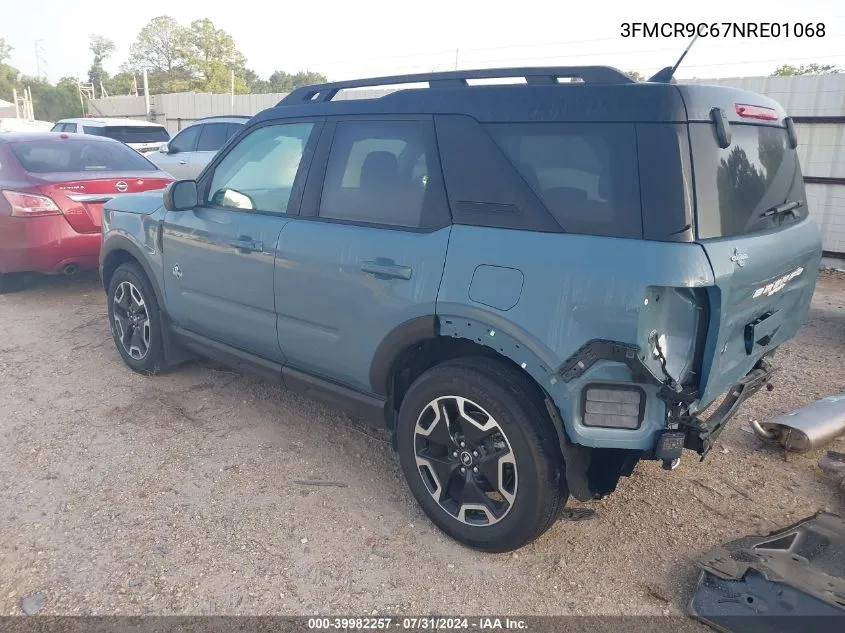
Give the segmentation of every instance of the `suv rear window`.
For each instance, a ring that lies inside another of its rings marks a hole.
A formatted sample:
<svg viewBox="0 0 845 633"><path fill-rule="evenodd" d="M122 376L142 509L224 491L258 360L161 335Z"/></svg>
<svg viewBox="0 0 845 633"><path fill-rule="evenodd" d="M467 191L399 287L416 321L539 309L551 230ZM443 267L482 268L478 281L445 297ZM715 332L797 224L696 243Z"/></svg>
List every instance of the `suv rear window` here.
<svg viewBox="0 0 845 633"><path fill-rule="evenodd" d="M619 123L586 124L576 123L520 123L516 124L494 124L486 126L494 139L565 231L617 237L642 237L642 228L635 128L633 124Z"/></svg>
<svg viewBox="0 0 845 633"><path fill-rule="evenodd" d="M806 196L796 150L789 147L786 129L768 125L730 124L731 146L721 150L716 140L713 125L708 123L691 123L690 127L697 206L697 232L700 239L735 236L757 231L768 230L803 219L807 216ZM803 205L794 210L794 215L787 214L763 216L767 210L791 201L799 201Z"/></svg>
<svg viewBox="0 0 845 633"><path fill-rule="evenodd" d="M87 142L83 140L57 139L9 143L11 150L26 171L33 173L49 173L107 171L155 171L156 167L134 150L124 145L102 141Z"/></svg>
<svg viewBox="0 0 845 633"><path fill-rule="evenodd" d="M105 136L119 141L123 143L141 143L164 142L169 141L170 137L166 129L161 126L105 126L97 128L97 132L91 132L101 136Z"/></svg>

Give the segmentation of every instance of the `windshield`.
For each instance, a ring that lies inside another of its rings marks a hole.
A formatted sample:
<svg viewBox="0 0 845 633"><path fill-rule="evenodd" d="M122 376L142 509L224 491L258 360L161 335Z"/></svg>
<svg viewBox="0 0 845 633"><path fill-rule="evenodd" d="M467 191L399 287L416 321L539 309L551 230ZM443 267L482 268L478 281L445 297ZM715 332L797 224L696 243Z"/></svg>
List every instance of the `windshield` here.
<svg viewBox="0 0 845 633"><path fill-rule="evenodd" d="M41 140L9 143L11 150L26 171L33 173L46 173L116 171L156 171L156 167L134 150L122 144L103 141L87 141L80 139L60 139L54 140Z"/></svg>
<svg viewBox="0 0 845 633"><path fill-rule="evenodd" d="M711 123L695 123L690 125L697 206L697 226L699 239L735 236L758 231L771 230L802 220L807 214L806 196L796 149L790 148L786 128L772 126L731 123L731 144L723 150L719 146Z"/></svg>
<svg viewBox="0 0 845 633"><path fill-rule="evenodd" d="M167 142L170 138L166 128L159 126L106 126L102 127L84 126L85 133L109 137L124 143L152 143Z"/></svg>

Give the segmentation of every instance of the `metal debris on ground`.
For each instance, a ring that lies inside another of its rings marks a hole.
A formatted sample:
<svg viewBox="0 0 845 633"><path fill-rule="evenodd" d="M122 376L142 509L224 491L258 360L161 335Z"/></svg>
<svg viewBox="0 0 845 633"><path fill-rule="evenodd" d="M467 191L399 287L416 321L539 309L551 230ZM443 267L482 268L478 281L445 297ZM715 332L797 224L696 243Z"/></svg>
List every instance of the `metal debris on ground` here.
<svg viewBox="0 0 845 633"><path fill-rule="evenodd" d="M596 511L592 509L575 507L571 508L565 508L562 510L559 519L565 521L581 521L590 520L596 518Z"/></svg>
<svg viewBox="0 0 845 633"><path fill-rule="evenodd" d="M334 481L316 480L294 480L293 483L300 485L316 486L329 487L336 487L343 488L348 487L348 484L341 482Z"/></svg>
<svg viewBox="0 0 845 633"><path fill-rule="evenodd" d="M693 616L720 631L735 633L777 633L789 631L832 631L845 629L845 519L832 513L820 512L793 525L765 536L751 536L742 538L706 553L696 562L702 570L690 607Z"/></svg>
<svg viewBox="0 0 845 633"><path fill-rule="evenodd" d="M758 436L767 441L775 443L791 452L804 453L818 448L845 434L845 392L821 399L797 410L777 417L761 424L755 420L751 422L751 427Z"/></svg>

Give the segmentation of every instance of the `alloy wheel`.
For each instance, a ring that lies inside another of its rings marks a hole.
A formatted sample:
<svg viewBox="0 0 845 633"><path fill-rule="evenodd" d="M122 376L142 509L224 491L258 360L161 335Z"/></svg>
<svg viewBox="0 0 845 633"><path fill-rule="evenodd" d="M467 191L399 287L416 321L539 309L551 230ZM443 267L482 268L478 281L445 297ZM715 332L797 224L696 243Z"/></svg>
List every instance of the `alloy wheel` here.
<svg viewBox="0 0 845 633"><path fill-rule="evenodd" d="M418 418L414 432L414 446L417 468L427 490L443 510L462 523L474 526L492 525L503 519L512 508L516 496L518 483L516 461L510 443L498 422L479 405L463 397L450 395L436 398L427 404Z"/></svg>
<svg viewBox="0 0 845 633"><path fill-rule="evenodd" d="M128 281L123 281L116 288L113 300L113 320L116 335L125 352L132 358L136 360L143 360L149 351L151 327L148 310L142 294L134 284Z"/></svg>

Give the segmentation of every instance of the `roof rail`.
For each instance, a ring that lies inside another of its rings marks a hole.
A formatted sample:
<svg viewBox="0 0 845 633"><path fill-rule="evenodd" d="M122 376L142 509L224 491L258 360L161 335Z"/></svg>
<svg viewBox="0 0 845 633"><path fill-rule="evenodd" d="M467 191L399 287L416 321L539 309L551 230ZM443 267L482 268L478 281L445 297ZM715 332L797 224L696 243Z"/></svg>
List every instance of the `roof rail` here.
<svg viewBox="0 0 845 633"><path fill-rule="evenodd" d="M213 115L199 118L191 120L191 124L201 121L204 121L210 119L228 118L245 119L249 119L253 116L247 115L220 114L222 115Z"/></svg>
<svg viewBox="0 0 845 633"><path fill-rule="evenodd" d="M587 83L606 84L619 84L636 83L629 76L614 68L605 66L575 66L571 67L531 67L467 70L403 75L341 81L300 87L295 89L281 100L278 105L285 105L331 101L338 92L343 89L384 86L413 83L428 83L430 88L465 87L469 85L466 80L522 77L530 84L555 84L559 78L578 78Z"/></svg>

